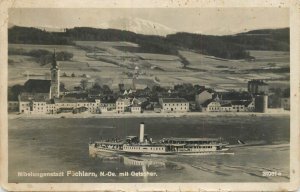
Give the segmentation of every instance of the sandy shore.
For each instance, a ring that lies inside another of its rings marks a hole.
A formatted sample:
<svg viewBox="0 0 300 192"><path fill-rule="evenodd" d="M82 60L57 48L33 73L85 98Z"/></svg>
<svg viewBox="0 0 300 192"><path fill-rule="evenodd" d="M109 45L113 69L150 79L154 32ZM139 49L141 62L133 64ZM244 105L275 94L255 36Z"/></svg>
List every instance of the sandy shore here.
<svg viewBox="0 0 300 192"><path fill-rule="evenodd" d="M127 118L148 117L192 117L199 116L218 117L222 116L224 117L229 116L227 117L240 116L289 116L291 112L287 111L282 111L284 112L276 113L256 113L250 112L252 113L244 112L233 112L229 113L227 112L198 112L176 113L156 113L152 112L138 113L120 113L122 114L114 113L92 114L88 113L74 114L70 113L50 114L52 115L46 114L12 114L12 113L8 115L8 119L36 119L69 118Z"/></svg>

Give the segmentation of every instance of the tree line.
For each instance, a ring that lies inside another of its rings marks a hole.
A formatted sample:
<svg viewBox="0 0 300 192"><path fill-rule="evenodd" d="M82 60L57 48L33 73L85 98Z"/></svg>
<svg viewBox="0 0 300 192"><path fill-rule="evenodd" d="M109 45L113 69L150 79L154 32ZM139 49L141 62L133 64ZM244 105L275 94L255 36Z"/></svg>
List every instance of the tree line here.
<svg viewBox="0 0 300 192"><path fill-rule="evenodd" d="M205 54L226 59L246 59L250 57L248 50L266 50L289 51L289 28L269 30L261 30L251 31L247 33L242 33L235 35L217 36L186 33L179 33L168 35L165 37L161 36L137 34L132 32L113 29L99 29L87 27L76 27L71 29L67 29L63 32L48 32L40 29L14 26L8 30L9 43L45 44L69 45L73 45L75 41L126 41L135 43L140 46L136 49L127 49L130 51L156 53L169 54L178 55L178 50L193 50L203 54Z"/></svg>

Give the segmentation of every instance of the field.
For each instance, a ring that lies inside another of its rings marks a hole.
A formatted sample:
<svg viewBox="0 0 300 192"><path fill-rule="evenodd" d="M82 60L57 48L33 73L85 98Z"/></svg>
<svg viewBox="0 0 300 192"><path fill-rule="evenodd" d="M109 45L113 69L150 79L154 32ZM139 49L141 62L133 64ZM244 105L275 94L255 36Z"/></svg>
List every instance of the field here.
<svg viewBox="0 0 300 192"><path fill-rule="evenodd" d="M251 79L263 79L273 87L281 87L286 88L289 83L289 52L271 51L250 51L250 55L255 57L254 61L238 60L227 60L218 58L189 51L180 51L180 55L184 57L190 64L185 68L183 68L182 59L176 55L169 55L129 52L124 49L120 49L120 47L136 48L138 45L126 42L113 42L79 41L74 46L46 45L9 44L9 49L16 49L21 48L27 51L38 49L44 49L50 51L55 50L72 52L74 56L71 61L63 61L59 62L61 74L66 73L67 77L61 77L61 81L65 83L68 90L78 85L84 74L91 83L96 81L102 84L107 84L114 89L118 89L118 83L123 82L128 89L132 85L131 76L138 67L139 72L138 81L138 87L143 87L156 85L167 86L184 83L200 84L220 90L236 89L237 90L246 89L247 81ZM29 56L19 55L9 55L8 75L9 85L22 84L29 78L35 78L42 79L49 78L49 72L50 64L42 66ZM73 72L76 77L70 77Z"/></svg>

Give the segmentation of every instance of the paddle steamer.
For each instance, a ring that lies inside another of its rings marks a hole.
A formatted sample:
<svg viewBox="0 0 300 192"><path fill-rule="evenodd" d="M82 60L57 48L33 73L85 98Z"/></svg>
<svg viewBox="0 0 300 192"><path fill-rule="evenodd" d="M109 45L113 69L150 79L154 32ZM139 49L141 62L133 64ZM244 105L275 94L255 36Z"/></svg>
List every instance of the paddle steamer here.
<svg viewBox="0 0 300 192"><path fill-rule="evenodd" d="M97 141L89 143L89 149L91 152L108 153L132 154L141 155L195 155L217 153L227 151L226 143L221 142L221 139L217 138L176 138L172 137L168 138L164 138L157 142L154 141L145 134L144 133L144 123L140 123L140 136L127 136L125 140L114 139Z"/></svg>

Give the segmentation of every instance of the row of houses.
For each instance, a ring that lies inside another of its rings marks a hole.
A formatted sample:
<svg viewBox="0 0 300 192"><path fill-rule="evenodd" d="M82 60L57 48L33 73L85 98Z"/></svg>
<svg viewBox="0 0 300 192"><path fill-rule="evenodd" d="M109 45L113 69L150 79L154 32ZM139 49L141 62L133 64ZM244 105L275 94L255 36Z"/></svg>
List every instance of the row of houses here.
<svg viewBox="0 0 300 192"><path fill-rule="evenodd" d="M185 112L189 111L189 103L187 100L180 98L163 98L159 99L159 102L148 102L148 100L144 99L120 97L116 100L110 99L111 100L92 99L77 99L73 97L64 97L51 99L47 99L47 95L40 93L30 93L22 92L19 97L19 101L11 103L13 106L10 111L18 110L20 113L29 114L53 114L67 112L78 113L87 112L95 114L110 112L122 113L126 112L137 113L142 113L142 104L147 101L150 105L156 106L156 112Z"/></svg>
<svg viewBox="0 0 300 192"><path fill-rule="evenodd" d="M147 100L136 98L131 99L129 98L118 98L116 101L112 100L91 99L89 100L72 98L64 97L58 99L54 99L48 100L42 95L38 94L31 95L31 94L22 93L19 98L19 103L13 102L13 109L16 110L18 105L18 112L26 114L53 114L67 112L78 113L87 112L95 114L110 112L123 113L127 112L136 113L140 113L144 110L143 103L148 103L154 107L150 108L155 112L169 113L176 112L186 112L190 111L191 103L186 100L182 98L159 98L158 102L147 102ZM201 104L201 112L251 112L255 111L255 100L245 101L235 101L225 102L216 97L217 98L210 99Z"/></svg>
<svg viewBox="0 0 300 192"><path fill-rule="evenodd" d="M251 97L244 97L236 98L232 97L228 98L225 97L223 100L222 96L222 93L218 93L220 94L215 93L208 90L202 89L195 97L196 106L200 111L205 112L251 112L255 111L255 98ZM221 95L220 99L219 94Z"/></svg>
<svg viewBox="0 0 300 192"><path fill-rule="evenodd" d="M226 98L219 98L219 94L209 89L202 88L195 96L195 101L188 101L183 98L164 98L165 96L161 96L158 98L139 97L131 96L127 94L119 95L119 99L114 99L114 96L104 98L83 96L79 94L71 94L63 95L60 97L49 98L49 87L48 83L45 90L30 90L26 92L22 92L19 96L19 102L9 102L9 111L14 111L18 110L20 113L31 114L54 114L64 112L69 112L78 113L87 112L96 114L99 113L113 112L120 113L128 112L135 113L140 113L146 110L157 112L169 113L176 112L200 111L205 112L248 112L255 111L255 100L251 98L246 98L246 100L229 100ZM33 83L44 83L44 81L38 80L29 80L25 85L29 85ZM170 96L171 92L167 94Z"/></svg>
<svg viewBox="0 0 300 192"><path fill-rule="evenodd" d="M111 111L115 109L116 103L101 103L100 99L88 100L72 98L73 97L66 97L50 99L45 98L44 94L39 94L21 93L19 97L19 112L26 114L53 114L65 112L80 113L86 111L92 113L98 113Z"/></svg>
<svg viewBox="0 0 300 192"><path fill-rule="evenodd" d="M254 112L255 110L255 102L254 100L246 101L233 101L225 103L220 102L222 101L213 100L209 100L203 104L201 109L202 109L203 112Z"/></svg>
<svg viewBox="0 0 300 192"><path fill-rule="evenodd" d="M177 112L199 111L206 112L251 112L256 111L261 107L258 105L264 105L268 102L259 98L251 97L247 96L242 98L215 92L213 90L202 88L195 96L195 101L189 101L183 98L172 97L170 93L156 97L137 97L127 94L119 95L117 100L114 95L109 95L99 98L99 96L93 97L88 97L87 95L73 94L62 95L58 98L49 98L49 93L48 89L43 92L39 90L39 92L28 90L31 92L22 92L19 96L19 101L15 102L9 102L9 111L19 111L20 113L31 114L53 114L65 112L79 113L86 112L97 114L98 113L114 112L119 113L131 112L132 113L140 113L144 111L148 111L168 113ZM31 80L30 81L35 83L36 81Z"/></svg>

